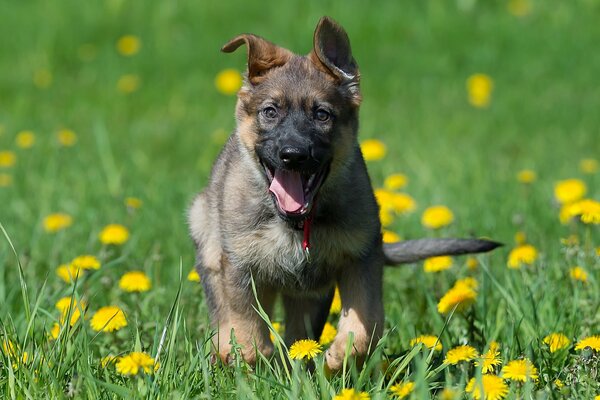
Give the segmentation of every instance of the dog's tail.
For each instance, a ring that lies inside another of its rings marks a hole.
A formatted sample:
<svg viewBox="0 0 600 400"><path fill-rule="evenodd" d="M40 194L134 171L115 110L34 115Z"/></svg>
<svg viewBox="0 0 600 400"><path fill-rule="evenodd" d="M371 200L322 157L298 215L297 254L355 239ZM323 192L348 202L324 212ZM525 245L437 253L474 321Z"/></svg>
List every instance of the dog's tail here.
<svg viewBox="0 0 600 400"><path fill-rule="evenodd" d="M502 245L501 243L484 239L467 239L445 238L433 239L427 238L425 239L418 239L392 243L383 243L383 249L386 265L396 265L410 263L425 259L430 257L446 255L457 255L488 252Z"/></svg>

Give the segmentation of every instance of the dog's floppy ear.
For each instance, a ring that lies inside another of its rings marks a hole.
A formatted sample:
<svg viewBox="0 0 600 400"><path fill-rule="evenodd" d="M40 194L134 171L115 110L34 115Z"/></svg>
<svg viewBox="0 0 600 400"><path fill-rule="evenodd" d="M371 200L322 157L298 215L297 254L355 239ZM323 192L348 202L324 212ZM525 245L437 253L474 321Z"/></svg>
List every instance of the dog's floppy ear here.
<svg viewBox="0 0 600 400"><path fill-rule="evenodd" d="M266 72L271 69L286 64L293 55L293 53L286 49L280 47L258 36L251 34L241 34L232 39L223 46L220 50L226 53L231 53L244 44L247 46L247 56L248 78L251 84L256 84L260 83Z"/></svg>
<svg viewBox="0 0 600 400"><path fill-rule="evenodd" d="M345 30L331 18L324 16L319 21L314 33L314 38L313 49L308 57L318 66L322 66L324 71L328 73L338 80L342 85L346 86L350 93L354 102L358 105L360 101L359 85L360 75L357 64L352 55L350 43L348 36Z"/></svg>

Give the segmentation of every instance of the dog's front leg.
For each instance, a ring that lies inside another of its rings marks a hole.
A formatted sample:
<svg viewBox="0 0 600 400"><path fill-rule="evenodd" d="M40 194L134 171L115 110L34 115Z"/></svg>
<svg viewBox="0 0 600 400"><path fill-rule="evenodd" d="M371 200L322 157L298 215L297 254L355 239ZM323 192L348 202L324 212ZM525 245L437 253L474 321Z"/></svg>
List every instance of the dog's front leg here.
<svg viewBox="0 0 600 400"><path fill-rule="evenodd" d="M348 341L352 332L353 338L350 355L355 356L358 363L362 363L370 347L374 347L381 337L383 329L382 280L383 263L379 257L374 257L368 262L359 262L341 267L338 282L342 304L342 310L338 327L338 333L332 344L326 353L326 360L328 368L333 371L341 370Z"/></svg>

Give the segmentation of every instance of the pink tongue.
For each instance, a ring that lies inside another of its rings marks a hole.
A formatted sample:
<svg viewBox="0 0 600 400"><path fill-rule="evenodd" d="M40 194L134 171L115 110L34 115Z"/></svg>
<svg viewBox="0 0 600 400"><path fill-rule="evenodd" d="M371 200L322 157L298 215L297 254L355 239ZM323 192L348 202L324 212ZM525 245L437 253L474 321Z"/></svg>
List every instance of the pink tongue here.
<svg viewBox="0 0 600 400"><path fill-rule="evenodd" d="M305 202L304 193L301 176L298 172L289 171L277 169L269 189L276 197L279 205L282 210L291 213L300 211Z"/></svg>

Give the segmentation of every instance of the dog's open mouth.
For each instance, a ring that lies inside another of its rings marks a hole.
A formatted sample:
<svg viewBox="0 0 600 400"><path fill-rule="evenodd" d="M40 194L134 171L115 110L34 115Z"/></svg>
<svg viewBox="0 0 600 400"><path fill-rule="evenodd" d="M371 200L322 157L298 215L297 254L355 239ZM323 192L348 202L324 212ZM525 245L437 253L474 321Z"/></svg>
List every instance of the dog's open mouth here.
<svg viewBox="0 0 600 400"><path fill-rule="evenodd" d="M310 212L312 208L317 194L329 170L328 166L323 167L316 172L308 174L296 171L282 169L270 167L263 163L266 175L270 183L269 190L272 195L279 212L282 216L296 219L306 217Z"/></svg>

